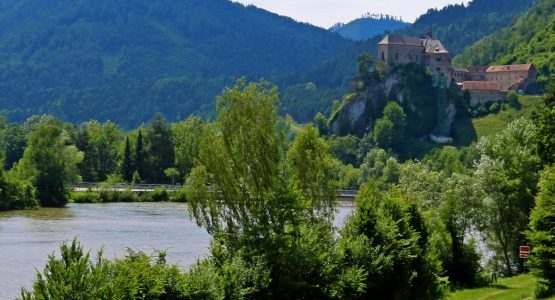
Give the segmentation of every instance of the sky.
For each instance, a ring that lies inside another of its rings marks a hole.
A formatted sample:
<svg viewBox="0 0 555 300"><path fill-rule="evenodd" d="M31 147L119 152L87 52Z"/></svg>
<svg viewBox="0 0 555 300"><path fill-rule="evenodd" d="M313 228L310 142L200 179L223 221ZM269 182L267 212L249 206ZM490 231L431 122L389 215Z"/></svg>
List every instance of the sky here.
<svg viewBox="0 0 555 300"><path fill-rule="evenodd" d="M298 21L309 23L321 27L328 28L339 22L345 23L358 18L362 15L369 12L371 13L386 14L402 17L404 21L413 22L419 16L424 13L430 8L441 8L449 4L454 4L467 3L469 0L234 0L244 4L252 4L256 6L278 14L291 17Z"/></svg>

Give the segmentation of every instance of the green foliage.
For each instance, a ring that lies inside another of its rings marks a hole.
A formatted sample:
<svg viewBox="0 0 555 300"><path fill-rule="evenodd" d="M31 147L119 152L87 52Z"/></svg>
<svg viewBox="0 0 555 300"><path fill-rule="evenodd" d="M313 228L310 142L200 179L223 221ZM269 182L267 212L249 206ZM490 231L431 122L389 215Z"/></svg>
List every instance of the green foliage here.
<svg viewBox="0 0 555 300"><path fill-rule="evenodd" d="M429 254L428 241L428 232L421 215L416 206L408 202L398 191L394 190L384 193L378 191L376 183L370 183L363 186L359 193L354 214L350 217L341 233L338 252L340 262L345 270L360 269L365 271L366 289L363 294L352 298L415 299L433 299L439 297L441 293L441 286L439 280L440 268Z"/></svg>
<svg viewBox="0 0 555 300"><path fill-rule="evenodd" d="M16 167L18 178L31 182L36 187L36 196L42 206L52 206L57 207L64 206L67 201L68 195L66 189L66 184L74 179L74 171L77 165L82 159L82 154L76 150L74 146L66 146L65 142L64 132L61 128L43 123L30 135L29 144L24 153L23 157Z"/></svg>
<svg viewBox="0 0 555 300"><path fill-rule="evenodd" d="M332 209L335 205L335 197L337 185L332 179L334 177L333 158L329 151L328 146L324 140L320 138L318 130L309 123L297 136L290 147L287 156L288 169L290 173L290 179L293 185L294 190L302 191L306 202L305 207L312 208L323 213L329 218L333 217L333 211L327 209Z"/></svg>
<svg viewBox="0 0 555 300"><path fill-rule="evenodd" d="M133 163L131 155L131 148L128 135L126 136L124 152L123 157L123 161L121 167L121 172L125 181L127 182L131 182L132 181L133 171Z"/></svg>
<svg viewBox="0 0 555 300"><path fill-rule="evenodd" d="M195 288L186 283L185 278L176 266L169 266L165 264L165 253L160 252L155 260L143 253L130 250L125 258L112 261L104 259L101 251L93 262L90 258L90 254L84 252L83 248L76 239L71 244L63 243L60 247L60 258L51 255L43 272L38 274L31 290L22 289L22 299L184 299L188 297L194 297Z"/></svg>
<svg viewBox="0 0 555 300"><path fill-rule="evenodd" d="M510 91L507 96L507 101L510 105L512 107L516 109L520 109L521 107L521 105L519 101L519 96L517 92L515 91Z"/></svg>
<svg viewBox="0 0 555 300"><path fill-rule="evenodd" d="M381 147L386 149L390 149L393 144L393 140L395 132L395 126L388 118L383 118L376 121L374 128L373 135L374 142Z"/></svg>
<svg viewBox="0 0 555 300"><path fill-rule="evenodd" d="M510 275L520 268L517 250L519 245L524 239L522 233L529 224L529 213L534 205L534 196L537 190L538 172L541 168L541 163L535 142L537 132L535 127L531 122L524 119L518 119L511 123L506 130L494 136L482 138L478 145L481 155L475 174L485 194L482 210L484 214L483 219L488 242L497 255L497 260L502 264L500 272Z"/></svg>
<svg viewBox="0 0 555 300"><path fill-rule="evenodd" d="M549 85L547 93L544 98L544 106L540 113L538 120L538 150L543 162L547 165L555 163L555 82Z"/></svg>
<svg viewBox="0 0 555 300"><path fill-rule="evenodd" d="M337 136L335 135L330 137L327 141L331 153L337 158L345 164L350 164L355 165L357 160L356 148L359 142L359 140L355 135Z"/></svg>
<svg viewBox="0 0 555 300"><path fill-rule="evenodd" d="M555 234L554 230L555 226L555 166L551 166L546 168L542 173L539 184L540 191L535 200L535 206L530 217L530 230L527 235L532 247L532 252L530 262L530 267L534 274L539 277L539 288L544 290L540 294L544 296L555 294Z"/></svg>
<svg viewBox="0 0 555 300"><path fill-rule="evenodd" d="M532 0L474 0L466 5L462 4L449 5L441 9L431 9L425 14L419 17L412 26L403 31L402 33L420 36L432 30L433 36L441 41L451 53L457 54L463 51L465 47L471 45L498 29L506 27L513 21L515 17L527 10L533 2Z"/></svg>
<svg viewBox="0 0 555 300"><path fill-rule="evenodd" d="M203 127L203 122L201 118L193 116L191 116L184 121L173 124L171 128L177 169L184 176L188 175L193 167L195 162L199 155L199 142Z"/></svg>
<svg viewBox="0 0 555 300"><path fill-rule="evenodd" d="M404 28L410 25L410 24L392 16L386 15L375 15L370 16L366 16L352 21L346 24L340 23L329 29L334 32L336 32L346 38L362 41L384 33L385 32L389 32Z"/></svg>
<svg viewBox="0 0 555 300"><path fill-rule="evenodd" d="M296 138L286 158L284 136L279 124L276 89L267 87L264 83L247 83L241 79L234 87L226 90L217 100L217 118L214 124L204 126L199 145L199 163L192 171L187 182L189 186L187 197L191 213L198 224L204 227L214 238L210 251L219 275L225 280L225 297L266 298L322 298L332 277L328 272L327 264L330 259L333 236L329 219L335 196L329 192L334 187L329 167L330 159L326 146L312 126L308 126ZM292 174L291 178L285 177L286 169ZM322 168L315 171L311 167Z"/></svg>
<svg viewBox="0 0 555 300"><path fill-rule="evenodd" d="M489 108L489 112L491 113L495 113L499 112L500 108L500 107L499 103L493 103Z"/></svg>
<svg viewBox="0 0 555 300"><path fill-rule="evenodd" d="M158 113L147 128L146 143L145 151L147 160L146 161L146 171L142 178L144 181L152 183L168 183L168 179L164 172L165 170L170 168L174 165L175 157L172 135L171 129L164 118Z"/></svg>

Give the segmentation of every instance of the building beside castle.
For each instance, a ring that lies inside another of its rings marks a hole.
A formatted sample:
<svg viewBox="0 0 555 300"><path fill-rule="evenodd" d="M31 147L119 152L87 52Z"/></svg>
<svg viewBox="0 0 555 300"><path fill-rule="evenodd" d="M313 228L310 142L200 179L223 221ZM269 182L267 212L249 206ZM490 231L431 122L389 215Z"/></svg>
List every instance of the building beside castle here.
<svg viewBox="0 0 555 300"><path fill-rule="evenodd" d="M458 84L464 91L468 91L471 97L471 105L485 104L490 102L505 101L508 91L525 91L531 83L535 82L537 78L537 71L533 64L481 66L470 66L466 68L452 68L450 54L440 41L429 34L423 38L388 35L379 43L378 58L381 64L387 69L397 65L415 63L429 70L436 80L443 75L447 80L447 84Z"/></svg>

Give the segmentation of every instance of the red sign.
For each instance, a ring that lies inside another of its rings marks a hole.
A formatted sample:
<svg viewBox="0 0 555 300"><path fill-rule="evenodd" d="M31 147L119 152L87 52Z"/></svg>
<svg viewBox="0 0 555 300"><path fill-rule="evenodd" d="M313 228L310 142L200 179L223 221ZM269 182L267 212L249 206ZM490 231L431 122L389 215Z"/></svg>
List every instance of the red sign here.
<svg viewBox="0 0 555 300"><path fill-rule="evenodd" d="M529 258L530 254L530 247L528 246L520 246L520 258Z"/></svg>

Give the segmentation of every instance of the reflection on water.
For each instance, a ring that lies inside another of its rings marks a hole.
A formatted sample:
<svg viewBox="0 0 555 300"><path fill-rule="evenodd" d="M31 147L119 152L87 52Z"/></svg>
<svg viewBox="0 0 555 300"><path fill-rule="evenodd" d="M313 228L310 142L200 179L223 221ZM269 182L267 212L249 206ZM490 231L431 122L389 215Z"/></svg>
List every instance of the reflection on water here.
<svg viewBox="0 0 555 300"><path fill-rule="evenodd" d="M92 250L93 254L100 249L104 249L104 256L110 258L124 256L127 247L151 253L156 249L168 251L167 261L186 267L205 255L209 242L209 236L202 228L198 228L194 222L190 220L186 205L175 203L113 203L111 204L72 204L60 209L46 208L37 210L23 211L0 212L0 299L12 299L19 295L20 286L28 287L34 278L37 269L42 270L47 260L47 256L57 250L60 243L78 237L87 250ZM341 225L352 208L340 208L337 214L336 225Z"/></svg>

